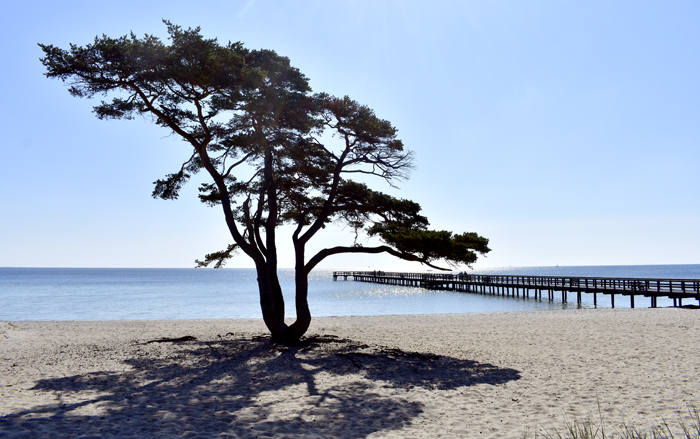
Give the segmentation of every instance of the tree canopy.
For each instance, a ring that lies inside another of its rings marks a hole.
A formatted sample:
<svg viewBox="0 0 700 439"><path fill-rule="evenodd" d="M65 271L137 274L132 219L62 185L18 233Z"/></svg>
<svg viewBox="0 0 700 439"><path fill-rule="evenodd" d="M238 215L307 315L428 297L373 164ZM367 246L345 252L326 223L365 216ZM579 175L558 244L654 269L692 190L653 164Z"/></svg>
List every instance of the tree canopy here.
<svg viewBox="0 0 700 439"><path fill-rule="evenodd" d="M488 240L476 234L432 230L418 203L379 192L356 180L381 179L393 186L409 176L415 157L397 137L397 129L388 121L378 118L373 110L346 97L339 98L311 91L307 78L284 57L270 50L248 50L240 43L223 44L203 37L199 28L185 30L166 21L170 45L151 35L140 38L133 34L118 38L96 37L92 44L65 49L41 44L46 76L68 82L70 95L83 98L110 96L93 109L99 119L131 119L141 116L176 134L193 148L179 169L154 183L153 197L173 200L191 177L203 170L212 178L198 187L201 202L221 208L233 241L225 250L208 254L197 266L221 266L236 252L242 251L254 261L257 271L263 317L275 340L296 340L307 331L311 319L307 301L309 272L327 257L342 253L386 253L443 270L434 263L441 260L450 265L474 263L479 255L489 252ZM284 302L277 274L277 229L284 224L293 225L297 322L288 326L284 321ZM305 252L307 243L331 221L353 228L356 238L353 245L328 247L308 256ZM381 244L367 247L358 241L359 233L378 238Z"/></svg>

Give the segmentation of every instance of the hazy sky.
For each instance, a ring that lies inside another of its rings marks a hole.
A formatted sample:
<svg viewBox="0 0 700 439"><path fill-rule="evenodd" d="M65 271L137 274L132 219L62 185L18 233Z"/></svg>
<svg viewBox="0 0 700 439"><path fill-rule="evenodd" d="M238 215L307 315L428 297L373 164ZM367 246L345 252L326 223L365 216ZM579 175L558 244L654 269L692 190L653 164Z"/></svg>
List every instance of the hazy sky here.
<svg viewBox="0 0 700 439"><path fill-rule="evenodd" d="M145 121L99 121L91 113L93 102L71 97L61 82L44 78L37 42L62 46L90 43L96 35L153 34L166 38L165 18L184 27L201 26L204 36L277 51L308 76L314 90L353 98L393 123L406 146L415 151L417 169L397 192L378 184L377 188L420 203L435 229L477 232L491 240L492 252L475 267L559 265L700 264L700 3L696 1L383 1L139 1L103 2L69 0L53 1L3 2L0 11L2 166L0 179L0 266L55 267L193 267L193 260L231 243L221 212L196 201L196 184L190 184L177 202L152 199L152 182L176 170L188 152L184 143ZM389 257L352 255L329 258L324 267L421 268ZM316 247L353 242L350 231L330 230L316 240ZM280 256L281 266L293 266L290 244L283 244ZM229 267L251 267L244 254L231 261Z"/></svg>

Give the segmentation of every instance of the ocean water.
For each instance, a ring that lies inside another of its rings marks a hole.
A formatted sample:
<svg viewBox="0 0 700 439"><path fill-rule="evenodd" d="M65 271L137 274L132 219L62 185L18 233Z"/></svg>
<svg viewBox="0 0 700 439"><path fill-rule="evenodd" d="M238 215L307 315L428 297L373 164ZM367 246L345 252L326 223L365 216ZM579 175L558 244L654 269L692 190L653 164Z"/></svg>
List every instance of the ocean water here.
<svg viewBox="0 0 700 439"><path fill-rule="evenodd" d="M79 268L0 268L0 320L9 321L34 320L131 320L154 319L245 318L261 318L255 271L251 269L163 269ZM309 302L312 316L347 316L521 311L594 307L591 294L583 294L583 304L568 302L541 300L428 290L418 288L332 280L332 270L315 270L310 277ZM654 265L646 266L518 267L478 270L472 273L522 275L581 276L681 279L700 279L700 265ZM294 317L293 296L293 269L282 269L280 277L286 300L288 317ZM598 307L610 307L610 296L598 295ZM629 299L617 296L616 307L629 307ZM646 299L637 298L635 305L639 307L650 306ZM659 299L659 306L671 306L671 300Z"/></svg>

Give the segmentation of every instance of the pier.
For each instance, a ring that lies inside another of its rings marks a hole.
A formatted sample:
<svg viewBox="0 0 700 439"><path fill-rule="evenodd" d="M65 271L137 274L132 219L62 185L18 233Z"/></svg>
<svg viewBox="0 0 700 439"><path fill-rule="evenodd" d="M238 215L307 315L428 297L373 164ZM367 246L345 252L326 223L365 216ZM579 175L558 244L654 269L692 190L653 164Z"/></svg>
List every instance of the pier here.
<svg viewBox="0 0 700 439"><path fill-rule="evenodd" d="M649 298L653 308L657 307L657 298L662 297L672 298L674 306L683 306L683 299L693 299L700 302L700 280L688 279L601 278L597 277L509 275L436 273L423 273L368 271L337 271L333 273L334 282L339 279L384 284L418 287L433 290L440 290L530 298L531 293L534 299L541 299L544 291L548 300L553 301L556 294L560 293L562 302L568 302L568 293L576 293L577 303L581 303L582 294L593 294L593 302L597 307L597 294L610 295L613 309L615 305L615 295L629 296L631 309L635 307L635 297Z"/></svg>

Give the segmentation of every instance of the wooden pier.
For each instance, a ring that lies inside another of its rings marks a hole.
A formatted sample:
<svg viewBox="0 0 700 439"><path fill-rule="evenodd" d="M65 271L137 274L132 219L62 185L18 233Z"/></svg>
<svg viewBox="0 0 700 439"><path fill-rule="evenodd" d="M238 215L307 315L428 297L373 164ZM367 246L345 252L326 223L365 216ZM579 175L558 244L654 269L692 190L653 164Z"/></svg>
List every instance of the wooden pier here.
<svg viewBox="0 0 700 439"><path fill-rule="evenodd" d="M666 297L672 299L674 306L682 306L683 299L694 299L700 301L700 280L682 279L603 278L599 277L507 275L418 273L372 271L333 271L333 280L340 279L385 284L417 287L435 290L442 290L529 298L532 293L535 299L542 299L542 292L546 292L548 300L553 301L556 293L560 291L562 302L568 302L568 293L576 293L577 303L581 303L582 294L593 294L593 302L597 307L597 294L606 294L611 296L612 307L615 308L615 295L630 296L631 308L635 308L635 297L646 297L651 299L651 307L657 307L657 297Z"/></svg>

